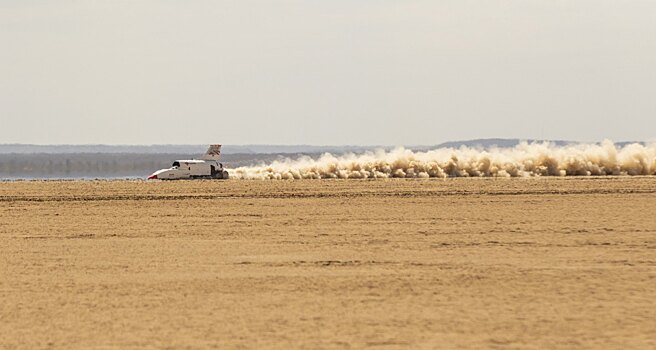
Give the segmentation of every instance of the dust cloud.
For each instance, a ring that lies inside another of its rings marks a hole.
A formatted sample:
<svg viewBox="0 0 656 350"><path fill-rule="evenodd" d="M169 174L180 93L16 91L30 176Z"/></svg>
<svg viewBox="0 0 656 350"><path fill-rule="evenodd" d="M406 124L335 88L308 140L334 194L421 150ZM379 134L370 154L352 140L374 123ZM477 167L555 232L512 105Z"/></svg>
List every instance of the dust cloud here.
<svg viewBox="0 0 656 350"><path fill-rule="evenodd" d="M498 148L482 149L463 147L457 149L445 148L422 152L415 152L401 147L388 152L383 150L361 154L349 154L338 156L325 154L317 159L306 157L276 161L258 166L240 167L230 171L231 178L244 179L331 179L400 178L492 177L574 176L635 175L656 175L656 143L645 145L635 143L620 147L607 140L599 144L580 144L564 146L557 146L551 143L522 143L512 148Z"/></svg>

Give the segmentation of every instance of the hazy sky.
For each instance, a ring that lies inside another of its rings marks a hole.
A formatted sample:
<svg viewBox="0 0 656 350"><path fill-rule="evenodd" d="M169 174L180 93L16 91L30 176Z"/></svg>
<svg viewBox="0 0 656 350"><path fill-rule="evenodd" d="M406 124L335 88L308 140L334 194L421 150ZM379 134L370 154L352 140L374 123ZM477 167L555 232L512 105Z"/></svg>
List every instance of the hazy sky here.
<svg viewBox="0 0 656 350"><path fill-rule="evenodd" d="M656 1L555 1L378 0L220 1L54 1L0 0L0 143L80 144L87 143L126 144L194 143L255 144L434 144L449 140L490 137L544 138L589 141L610 138L614 140L656 140Z"/></svg>

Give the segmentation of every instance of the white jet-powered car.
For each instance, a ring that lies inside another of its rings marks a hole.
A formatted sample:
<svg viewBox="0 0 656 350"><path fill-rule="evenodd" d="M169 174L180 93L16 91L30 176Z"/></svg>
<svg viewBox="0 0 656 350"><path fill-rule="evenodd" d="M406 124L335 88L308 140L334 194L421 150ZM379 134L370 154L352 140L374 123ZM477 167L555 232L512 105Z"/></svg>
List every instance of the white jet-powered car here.
<svg viewBox="0 0 656 350"><path fill-rule="evenodd" d="M229 175L222 165L219 161L221 150L221 145L210 145L207 152L200 159L184 160L175 160L171 168L158 170L147 178L150 180L153 179L167 180L190 179L228 179Z"/></svg>

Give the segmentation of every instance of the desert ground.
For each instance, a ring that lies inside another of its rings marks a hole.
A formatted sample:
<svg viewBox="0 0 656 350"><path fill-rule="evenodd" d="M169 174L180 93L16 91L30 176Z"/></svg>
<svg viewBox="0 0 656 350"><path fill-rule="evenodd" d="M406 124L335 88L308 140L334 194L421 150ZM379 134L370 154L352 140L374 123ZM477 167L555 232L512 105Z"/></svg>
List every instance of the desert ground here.
<svg viewBox="0 0 656 350"><path fill-rule="evenodd" d="M577 178L548 178L412 180L184 181L174 182L114 181L46 181L0 182L0 349L218 348L451 349L656 349L656 177Z"/></svg>

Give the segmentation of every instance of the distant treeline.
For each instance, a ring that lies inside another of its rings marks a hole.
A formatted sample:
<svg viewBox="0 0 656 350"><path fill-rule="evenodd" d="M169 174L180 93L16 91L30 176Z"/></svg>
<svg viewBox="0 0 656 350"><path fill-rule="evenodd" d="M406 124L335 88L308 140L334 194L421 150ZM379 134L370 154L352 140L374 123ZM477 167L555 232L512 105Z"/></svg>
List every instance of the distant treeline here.
<svg viewBox="0 0 656 350"><path fill-rule="evenodd" d="M89 153L71 154L0 154L0 178L10 179L23 178L31 179L38 178L93 178L144 177L159 169L170 167L173 161L177 159L190 159L189 154L141 154L127 153L113 154L105 153L93 154ZM301 154L229 154L222 156L222 161L226 167L231 168L268 163L274 160L288 157L295 158Z"/></svg>

